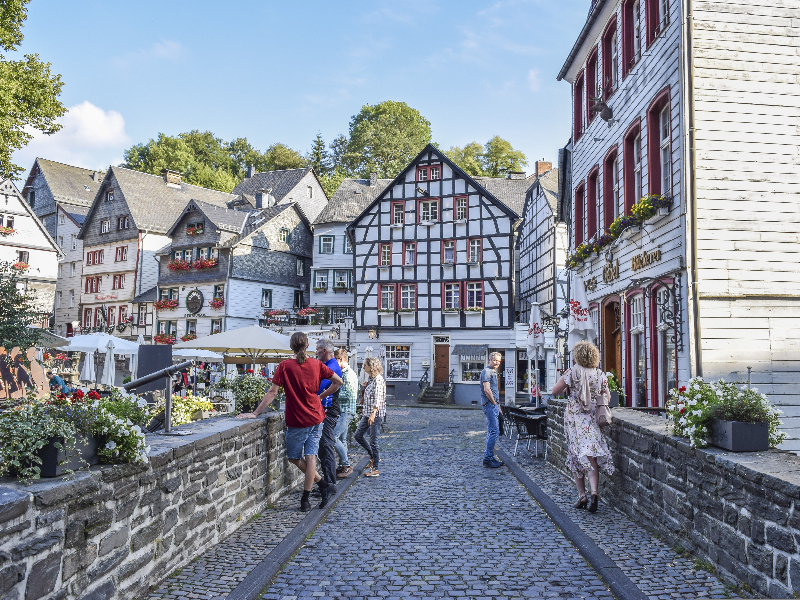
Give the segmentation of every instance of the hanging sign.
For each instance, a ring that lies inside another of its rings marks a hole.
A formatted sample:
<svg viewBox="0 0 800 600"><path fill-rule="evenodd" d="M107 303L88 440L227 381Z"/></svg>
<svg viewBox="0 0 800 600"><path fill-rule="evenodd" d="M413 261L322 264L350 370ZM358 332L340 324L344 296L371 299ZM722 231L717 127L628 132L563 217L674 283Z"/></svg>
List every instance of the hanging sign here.
<svg viewBox="0 0 800 600"><path fill-rule="evenodd" d="M196 289L191 291L187 294L186 301L186 308L190 314L195 315L202 309L203 305L203 293Z"/></svg>

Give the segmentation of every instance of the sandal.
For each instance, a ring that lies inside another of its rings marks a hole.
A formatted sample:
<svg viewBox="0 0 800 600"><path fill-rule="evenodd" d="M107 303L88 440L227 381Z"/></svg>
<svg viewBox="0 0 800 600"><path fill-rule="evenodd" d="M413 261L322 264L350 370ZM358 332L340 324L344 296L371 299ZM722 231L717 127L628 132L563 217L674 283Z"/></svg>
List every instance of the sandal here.
<svg viewBox="0 0 800 600"><path fill-rule="evenodd" d="M586 509L588 504L588 500L586 495L584 494L580 495L578 501L574 504L574 508L579 509Z"/></svg>

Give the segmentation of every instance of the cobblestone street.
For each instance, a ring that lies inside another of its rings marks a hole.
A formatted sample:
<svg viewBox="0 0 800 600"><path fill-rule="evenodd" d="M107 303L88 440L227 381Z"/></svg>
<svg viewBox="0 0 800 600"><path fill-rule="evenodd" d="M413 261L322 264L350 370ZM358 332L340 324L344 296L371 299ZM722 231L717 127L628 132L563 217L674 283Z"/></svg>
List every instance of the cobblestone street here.
<svg viewBox="0 0 800 600"><path fill-rule="evenodd" d="M611 598L611 594L588 564L507 469L487 470L480 465L485 437L483 413L469 410L390 409L382 446L381 477L374 479L359 477L327 518L264 592L263 599L290 600L301 598L518 597ZM696 570L692 560L681 556L623 516L603 505L597 516L571 509L574 495L569 482L539 459L532 459L524 449L516 459L523 469L585 530L650 598L729 598L724 585L708 572ZM162 584L149 598L225 598L302 517L297 493L292 493Z"/></svg>

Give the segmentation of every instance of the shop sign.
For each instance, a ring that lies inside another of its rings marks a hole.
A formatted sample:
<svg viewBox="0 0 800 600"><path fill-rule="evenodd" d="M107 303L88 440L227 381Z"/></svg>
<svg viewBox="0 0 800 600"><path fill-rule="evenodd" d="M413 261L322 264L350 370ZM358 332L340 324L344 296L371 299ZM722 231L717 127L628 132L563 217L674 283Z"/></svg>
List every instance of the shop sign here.
<svg viewBox="0 0 800 600"><path fill-rule="evenodd" d="M202 309L203 305L203 293L196 289L189 292L186 298L186 307L188 311L191 315L196 315Z"/></svg>
<svg viewBox="0 0 800 600"><path fill-rule="evenodd" d="M192 313L187 313L183 315L183 318L204 318L208 316L205 314L200 313L196 314Z"/></svg>
<svg viewBox="0 0 800 600"><path fill-rule="evenodd" d="M118 294L107 294L103 295L95 295L94 299L96 300L94 301L116 300L119 298Z"/></svg>
<svg viewBox="0 0 800 600"><path fill-rule="evenodd" d="M505 388L514 388L516 384L515 377L515 368L512 366L507 366L505 369Z"/></svg>
<svg viewBox="0 0 800 600"><path fill-rule="evenodd" d="M596 290L598 284L597 277L595 276L589 279L588 279L584 282L584 286L587 292L592 292Z"/></svg>
<svg viewBox="0 0 800 600"><path fill-rule="evenodd" d="M610 262L603 268L602 277L604 283L609 283L617 279L619 279L620 275L619 268L619 260L613 261L615 262Z"/></svg>
<svg viewBox="0 0 800 600"><path fill-rule="evenodd" d="M638 255L632 256L632 270L635 271L650 265L655 262L659 262L661 259L661 250L659 248L651 252L645 251Z"/></svg>

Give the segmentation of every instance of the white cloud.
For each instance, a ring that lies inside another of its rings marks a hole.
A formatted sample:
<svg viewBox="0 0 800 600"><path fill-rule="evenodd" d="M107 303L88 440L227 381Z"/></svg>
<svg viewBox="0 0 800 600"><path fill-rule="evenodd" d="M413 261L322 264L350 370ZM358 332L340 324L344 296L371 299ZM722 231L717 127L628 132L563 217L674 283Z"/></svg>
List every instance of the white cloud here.
<svg viewBox="0 0 800 600"><path fill-rule="evenodd" d="M29 144L14 154L14 163L29 169L36 157L40 157L80 167L105 170L111 164L119 164L123 152L130 143L130 138L125 131L125 120L119 112L112 110L103 110L87 100L68 109L68 111L59 121L63 126L61 130L49 136L37 132Z"/></svg>
<svg viewBox="0 0 800 600"><path fill-rule="evenodd" d="M180 42L169 40L163 40L154 44L149 47L125 54L121 56L112 57L111 60L116 67L124 69L133 66L154 61L172 61L177 60L183 57L187 54L187 50Z"/></svg>
<svg viewBox="0 0 800 600"><path fill-rule="evenodd" d="M531 69L528 73L527 80L528 78L528 84L530 89L535 92L540 90L541 84L541 80L540 71L537 69Z"/></svg>

